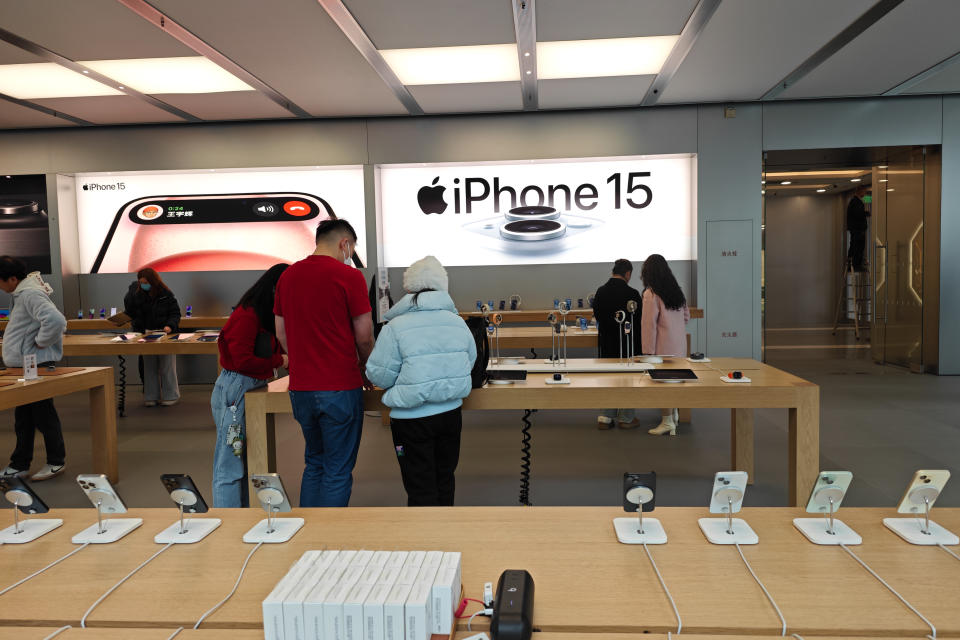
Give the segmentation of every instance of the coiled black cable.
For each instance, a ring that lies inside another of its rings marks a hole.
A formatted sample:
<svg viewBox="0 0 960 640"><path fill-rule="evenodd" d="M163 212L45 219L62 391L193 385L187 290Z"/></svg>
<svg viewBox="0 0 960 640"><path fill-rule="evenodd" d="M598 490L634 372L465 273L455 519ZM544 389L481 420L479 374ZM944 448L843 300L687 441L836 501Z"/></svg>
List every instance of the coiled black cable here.
<svg viewBox="0 0 960 640"><path fill-rule="evenodd" d="M522 433L520 486L519 499L520 504L526 506L532 506L529 500L530 488L531 450L531 436L529 431L532 425L529 419L531 415L537 411L536 409L526 409L522 418L523 426L521 432Z"/></svg>
<svg viewBox="0 0 960 640"><path fill-rule="evenodd" d="M126 375L126 361L123 355L118 355L119 365L119 387L117 395L118 401L118 411L120 417L124 417L125 407Z"/></svg>

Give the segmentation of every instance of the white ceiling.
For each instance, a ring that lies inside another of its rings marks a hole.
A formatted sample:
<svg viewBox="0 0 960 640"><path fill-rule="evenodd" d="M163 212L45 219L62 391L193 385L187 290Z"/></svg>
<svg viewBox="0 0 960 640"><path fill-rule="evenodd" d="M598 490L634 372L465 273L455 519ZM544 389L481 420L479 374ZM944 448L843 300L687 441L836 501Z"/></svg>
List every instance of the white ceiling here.
<svg viewBox="0 0 960 640"><path fill-rule="evenodd" d="M317 0L146 0L150 5L199 39L186 45L117 0L0 0L0 28L28 41L22 47L0 40L0 64L48 62L47 50L70 61L220 54L262 83L256 91L199 94L131 95L35 100L32 108L0 98L0 129L78 125L52 112L98 124L294 118L304 112L316 118L410 114L408 94L424 113L510 112L523 110L520 82L503 82L401 87L375 69L377 53L368 61ZM681 41L694 43L672 75L668 71L658 80L665 83L657 104L759 100L877 3L871 0L722 0L702 30L684 29L699 4L709 5L711 0L527 0L534 8L539 42L685 34ZM960 52L955 26L960 20L960 0L905 0L798 79L774 99L878 96ZM376 50L516 42L511 0L341 0ZM540 80L535 85L540 110L639 106L656 76L641 76ZM936 72L903 90L907 93L960 93L960 62L938 66Z"/></svg>

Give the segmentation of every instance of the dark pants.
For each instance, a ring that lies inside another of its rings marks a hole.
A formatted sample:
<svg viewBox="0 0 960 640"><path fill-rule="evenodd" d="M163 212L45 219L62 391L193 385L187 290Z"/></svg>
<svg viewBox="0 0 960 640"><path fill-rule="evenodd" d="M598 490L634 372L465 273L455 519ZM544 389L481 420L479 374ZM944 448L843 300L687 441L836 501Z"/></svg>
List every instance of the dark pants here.
<svg viewBox="0 0 960 640"><path fill-rule="evenodd" d="M35 430L42 434L46 449L47 463L54 466L64 465L65 461L65 447L59 418L51 398L36 402L15 407L15 431L17 440L15 449L11 457L10 466L20 471L24 471L30 468L33 457Z"/></svg>
<svg viewBox="0 0 960 640"><path fill-rule="evenodd" d="M855 271L865 271L864 260L866 238L866 230L849 230L850 239L849 244L848 257Z"/></svg>
<svg viewBox="0 0 960 640"><path fill-rule="evenodd" d="M408 496L408 506L453 506L455 490L455 472L459 458L462 423L461 409L459 408L436 415L410 419L391 419L391 430L404 486Z"/></svg>

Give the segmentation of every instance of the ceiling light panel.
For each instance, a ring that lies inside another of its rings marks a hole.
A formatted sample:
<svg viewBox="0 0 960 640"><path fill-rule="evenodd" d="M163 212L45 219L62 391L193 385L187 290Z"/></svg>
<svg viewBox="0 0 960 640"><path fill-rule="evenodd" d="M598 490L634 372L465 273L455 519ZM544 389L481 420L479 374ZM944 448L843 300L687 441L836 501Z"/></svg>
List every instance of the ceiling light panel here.
<svg viewBox="0 0 960 640"><path fill-rule="evenodd" d="M537 43L538 75L539 79L576 78L640 75L654 75L658 73L679 37L675 35L646 37L567 41L541 42Z"/></svg>
<svg viewBox="0 0 960 640"><path fill-rule="evenodd" d="M29 64L0 65L0 92L16 98L29 100L42 98L122 95L121 91L101 83L54 63L35 63Z"/></svg>
<svg viewBox="0 0 960 640"><path fill-rule="evenodd" d="M212 93L232 91L253 91L254 89L216 64L201 56L185 57L86 61L80 63L122 84L145 94L169 93L173 94L196 93Z"/></svg>
<svg viewBox="0 0 960 640"><path fill-rule="evenodd" d="M380 53L404 85L456 84L469 83L519 81L520 75L516 44L498 44L457 47L442 47L384 50Z"/></svg>

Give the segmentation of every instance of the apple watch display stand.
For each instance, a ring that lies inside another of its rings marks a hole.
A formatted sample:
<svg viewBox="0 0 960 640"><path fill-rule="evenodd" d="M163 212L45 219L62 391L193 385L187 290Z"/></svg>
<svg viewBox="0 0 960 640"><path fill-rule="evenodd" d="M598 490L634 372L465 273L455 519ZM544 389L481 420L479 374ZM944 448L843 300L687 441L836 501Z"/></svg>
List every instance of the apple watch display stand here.
<svg viewBox="0 0 960 640"><path fill-rule="evenodd" d="M698 523L703 533L710 543L723 545L742 544L758 544L759 540L758 536L743 519L732 517L733 508L732 501L728 497L728 505L726 518L698 518Z"/></svg>
<svg viewBox="0 0 960 640"><path fill-rule="evenodd" d="M922 521L919 517L905 518L883 518L883 524L890 530L909 543L916 545L930 546L937 545L960 545L960 538L955 534L929 519L930 507L929 499L924 499L925 507Z"/></svg>
<svg viewBox="0 0 960 640"><path fill-rule="evenodd" d="M222 524L222 520L218 518L184 518L184 506L182 501L178 503L179 509L179 521L172 524L154 537L154 542L162 544L170 543L181 544L187 544L199 542Z"/></svg>
<svg viewBox="0 0 960 640"><path fill-rule="evenodd" d="M29 519L21 522L19 517L20 512L17 498L14 503L14 524L0 531L0 544L18 544L30 542L63 525L63 519Z"/></svg>
<svg viewBox="0 0 960 640"><path fill-rule="evenodd" d="M99 500L97 504L97 523L88 527L72 537L71 541L76 544L104 544L118 541L131 532L141 526L143 522L141 518L118 518L103 520L102 504Z"/></svg>
<svg viewBox="0 0 960 640"><path fill-rule="evenodd" d="M305 524L305 520L299 517L283 518L274 517L275 511L272 504L275 497L283 498L275 488L265 488L258 493L258 497L264 502L264 506L267 512L267 518L262 520L244 534L243 539L244 543L281 543L289 541ZM275 492L275 496L269 492Z"/></svg>

